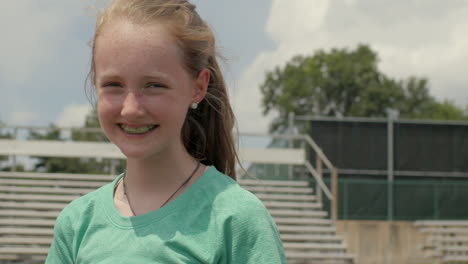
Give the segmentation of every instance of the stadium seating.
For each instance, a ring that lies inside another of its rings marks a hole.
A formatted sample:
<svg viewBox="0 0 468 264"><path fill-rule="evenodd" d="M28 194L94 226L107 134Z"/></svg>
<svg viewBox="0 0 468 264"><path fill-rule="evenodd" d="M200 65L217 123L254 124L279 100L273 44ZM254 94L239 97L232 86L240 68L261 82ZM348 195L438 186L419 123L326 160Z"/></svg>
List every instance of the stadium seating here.
<svg viewBox="0 0 468 264"><path fill-rule="evenodd" d="M422 232L428 234L428 239L422 247L427 257L435 259L439 263L468 263L468 221L416 221L415 226Z"/></svg>
<svg viewBox="0 0 468 264"><path fill-rule="evenodd" d="M322 209L322 191L330 200L334 196L323 182L321 172L321 162L316 171L307 160L304 149L243 148L238 150L241 160L254 163L283 164L299 166L307 169L316 180L315 188L321 188L321 192L315 194L307 181L274 181L246 179L239 180L240 184L258 196L269 210L277 224L285 247L289 263L298 264L337 264L354 263L354 257L346 252L346 247L341 237L337 236L335 224ZM63 207L71 201L111 181L113 176L92 175L0 172L0 263L43 263L52 239L55 219ZM0 155L12 156L16 155L50 157L95 157L115 159L124 158L114 145L108 143L90 142L81 142L0 140ZM305 141L321 155L325 166L333 167L312 139L305 137ZM332 199L332 208L336 219L336 199Z"/></svg>
<svg viewBox="0 0 468 264"><path fill-rule="evenodd" d="M113 176L91 175L0 172L0 263L43 263L48 251L53 235L53 228L55 219L62 208L72 200L112 180ZM312 190L306 181L274 181L242 179L240 184L258 196L269 210L277 224L285 247L289 263L352 263L354 257L346 253L346 247L342 238L336 235L336 229L332 220L326 218L328 213L322 210L322 205L316 201Z"/></svg>
<svg viewBox="0 0 468 264"><path fill-rule="evenodd" d="M112 180L112 176L90 175L56 174L28 173L12 173L0 172L0 263L44 263L53 235L53 228L55 219L64 206L73 200Z"/></svg>
<svg viewBox="0 0 468 264"><path fill-rule="evenodd" d="M346 253L346 245L341 237L336 234L336 228L334 222L327 218L327 212L322 210L322 204L317 202L312 189L306 181L283 181L251 180L240 180L240 183L243 187L252 192L260 199L269 210L277 225L285 248L287 258L289 263L305 264L318 263L353 263L355 257Z"/></svg>

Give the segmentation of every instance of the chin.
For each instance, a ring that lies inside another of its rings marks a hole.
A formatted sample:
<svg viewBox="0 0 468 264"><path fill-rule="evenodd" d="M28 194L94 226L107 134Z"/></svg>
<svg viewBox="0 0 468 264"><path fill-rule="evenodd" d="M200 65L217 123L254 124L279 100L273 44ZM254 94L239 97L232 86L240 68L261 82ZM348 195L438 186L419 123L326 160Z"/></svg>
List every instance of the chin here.
<svg viewBox="0 0 468 264"><path fill-rule="evenodd" d="M123 144L125 145L122 145L118 146L122 153L124 154L127 159L140 160L144 160L156 157L160 155L163 151L163 146L155 146L143 145L145 146L137 145L130 146Z"/></svg>
<svg viewBox="0 0 468 264"><path fill-rule="evenodd" d="M140 160L144 160L153 157L157 156L157 151L147 151L140 149L135 149L121 148L121 152L124 154L127 159Z"/></svg>

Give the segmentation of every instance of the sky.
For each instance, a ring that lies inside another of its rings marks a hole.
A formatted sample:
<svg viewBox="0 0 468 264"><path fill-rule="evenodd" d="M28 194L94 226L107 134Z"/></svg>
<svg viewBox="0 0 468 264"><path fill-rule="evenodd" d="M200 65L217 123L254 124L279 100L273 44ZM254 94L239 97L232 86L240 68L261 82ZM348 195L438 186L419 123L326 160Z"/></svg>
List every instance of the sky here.
<svg viewBox="0 0 468 264"><path fill-rule="evenodd" d="M311 55L319 49L344 48L353 49L360 43L367 44L378 53L380 59L379 68L391 77L402 79L413 75L429 79L430 93L441 100L448 99L464 108L468 103L468 19L468 1L464 0L286 0L192 0L200 14L212 27L216 36L220 53L226 58L222 65L241 132L266 132L271 118L262 116L260 85L263 81L266 72L284 64L295 55ZM3 2L0 11L0 25L2 34L0 44L0 121L9 125L34 125L45 126L51 123L62 126L82 126L86 114L92 109L84 91L84 85L90 62L90 50L89 43L93 35L96 8L104 5L106 0L17 0Z"/></svg>

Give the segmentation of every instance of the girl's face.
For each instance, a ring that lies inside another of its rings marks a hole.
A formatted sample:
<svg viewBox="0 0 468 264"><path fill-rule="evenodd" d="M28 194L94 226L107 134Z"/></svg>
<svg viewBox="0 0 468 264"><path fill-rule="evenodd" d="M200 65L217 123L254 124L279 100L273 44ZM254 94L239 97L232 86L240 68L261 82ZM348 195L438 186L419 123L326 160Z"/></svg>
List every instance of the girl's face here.
<svg viewBox="0 0 468 264"><path fill-rule="evenodd" d="M120 20L104 26L103 30L96 40L94 53L95 71L95 82L98 98L98 113L101 125L108 138L119 147L128 158L147 159L163 153L167 154L182 147L181 130L188 110L193 102L200 102L204 97L209 79L209 70L202 70L197 79L190 76L183 66L182 55L175 41L163 25L136 25L124 20Z"/></svg>

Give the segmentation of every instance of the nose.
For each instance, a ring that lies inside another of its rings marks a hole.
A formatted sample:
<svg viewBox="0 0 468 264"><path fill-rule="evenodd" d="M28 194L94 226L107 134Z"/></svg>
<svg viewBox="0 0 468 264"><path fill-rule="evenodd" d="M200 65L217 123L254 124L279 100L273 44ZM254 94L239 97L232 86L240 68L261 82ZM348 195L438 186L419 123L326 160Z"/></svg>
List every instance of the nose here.
<svg viewBox="0 0 468 264"><path fill-rule="evenodd" d="M125 96L122 107L121 111L121 115L126 118L131 119L139 118L140 117L144 115L144 108L140 98L139 95L135 94L136 93L129 91Z"/></svg>

